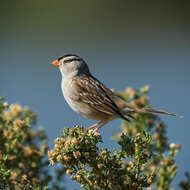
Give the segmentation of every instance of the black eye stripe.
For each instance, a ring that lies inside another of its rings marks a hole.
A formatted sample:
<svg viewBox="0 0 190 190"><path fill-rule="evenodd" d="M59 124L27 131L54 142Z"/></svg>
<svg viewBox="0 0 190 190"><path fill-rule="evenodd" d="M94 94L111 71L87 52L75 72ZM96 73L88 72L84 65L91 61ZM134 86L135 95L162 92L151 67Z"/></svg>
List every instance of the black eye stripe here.
<svg viewBox="0 0 190 190"><path fill-rule="evenodd" d="M80 58L71 58L73 59L64 60L64 63L68 63L74 61L84 61Z"/></svg>

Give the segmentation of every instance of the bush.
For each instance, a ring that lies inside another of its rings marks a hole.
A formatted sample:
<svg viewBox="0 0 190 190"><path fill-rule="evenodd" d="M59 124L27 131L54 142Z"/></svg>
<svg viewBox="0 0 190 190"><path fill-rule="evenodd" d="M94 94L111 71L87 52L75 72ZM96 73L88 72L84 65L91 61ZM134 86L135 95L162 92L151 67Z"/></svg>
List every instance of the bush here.
<svg viewBox="0 0 190 190"><path fill-rule="evenodd" d="M92 130L88 130L80 126L77 126L73 128L64 128L60 138L55 139L55 145L54 149L48 152L49 158L52 165L56 163L61 163L66 171L66 173L70 175L71 179L76 181L81 184L81 187L85 189L98 190L102 189L113 190L142 189L148 187L155 189L165 190L171 188L171 183L175 176L177 171L177 167L174 158L181 146L173 143L169 145L166 135L166 127L159 117L151 114L134 114L135 119L129 123L123 120L121 127L122 133L114 133L112 138L117 141L120 146L120 149L111 151L106 148L100 149L98 143L102 142L101 135ZM140 107L150 107L147 95L150 87L146 86L142 88L134 90L128 87L125 91L118 94L121 98L135 106Z"/></svg>
<svg viewBox="0 0 190 190"><path fill-rule="evenodd" d="M22 107L18 104L12 104L10 105L6 102L2 102L2 98L0 98L0 137L1 141L0 146L0 189L20 190L21 189L31 190L36 189L47 189L46 185L51 182L50 186L54 189L56 183L57 182L53 180L48 168L49 162L46 156L48 147L47 144L47 139L42 128L35 131L30 129L36 124L36 114L32 111L26 107Z"/></svg>
<svg viewBox="0 0 190 190"><path fill-rule="evenodd" d="M47 139L42 128L36 130L32 130L36 123L36 114L26 107L22 107L18 104L13 104L9 105L0 98L0 137L1 141L0 146L0 189L13 189L38 190L42 189L63 190L64 181L63 178L65 173L69 175L71 179L77 181L83 189L94 190L139 190L145 188L163 190L168 190L172 188L171 184L177 172L177 167L174 159L180 148L178 144L169 144L166 134L166 127L159 117L151 114L134 114L134 118L130 123L122 120L121 128L121 132L113 133L112 139L116 141L120 148L113 150L109 150L106 148L100 148L99 144L103 142L100 134L92 130L88 130L79 125L72 128L64 128L61 137L55 139L54 149L48 151ZM126 101L137 107L150 107L147 95L150 87L146 86L140 89L136 89L128 88L123 92L116 94ZM186 173L186 179L180 183L180 188L186 190L190 190L189 175L190 174ZM51 166L58 163L62 166L54 172L48 167L49 163L46 156L47 150Z"/></svg>

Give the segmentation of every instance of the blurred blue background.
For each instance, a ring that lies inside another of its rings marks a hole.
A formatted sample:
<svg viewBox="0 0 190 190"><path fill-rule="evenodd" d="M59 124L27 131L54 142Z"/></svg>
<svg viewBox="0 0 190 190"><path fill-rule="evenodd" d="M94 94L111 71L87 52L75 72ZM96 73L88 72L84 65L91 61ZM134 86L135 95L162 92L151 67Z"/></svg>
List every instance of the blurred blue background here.
<svg viewBox="0 0 190 190"><path fill-rule="evenodd" d="M180 143L182 148L176 159L179 169L178 173L172 185L176 188L179 181L184 178L184 171L190 170L189 164L190 154L189 148L190 144L189 138L190 130L189 124L190 70L190 16L188 4L183 1L115 1L108 0L100 1L68 1L58 0L52 1L48 0L34 1L16 0L18 1L0 1L0 79L1 83L0 88L0 94L10 103L17 102L28 106L37 112L38 116L38 124L44 126L49 140L49 144L52 149L54 139L59 136L64 126L72 127L77 124L81 124L87 127L95 122L84 118L83 118L72 111L66 103L62 95L61 88L61 76L58 69L51 66L50 63L59 56L69 53L74 53L80 55L89 65L91 71L97 78L105 83L109 87L119 91L125 89L127 86L138 87L149 84L151 88L149 96L153 107L166 110L183 115L183 119L162 116L162 118L168 127L168 134L170 142ZM106 146L111 149L116 146L116 143L111 141L110 138L114 130L119 131L120 120L116 120L103 127L101 133ZM75 187L81 189L78 185L67 179L67 185L68 189Z"/></svg>

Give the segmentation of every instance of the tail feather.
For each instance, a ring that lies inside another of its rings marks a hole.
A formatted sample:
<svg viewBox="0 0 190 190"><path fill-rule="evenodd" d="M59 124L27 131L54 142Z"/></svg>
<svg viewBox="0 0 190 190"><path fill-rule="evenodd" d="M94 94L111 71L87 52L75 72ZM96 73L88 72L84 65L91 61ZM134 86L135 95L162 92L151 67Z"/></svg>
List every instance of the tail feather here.
<svg viewBox="0 0 190 190"><path fill-rule="evenodd" d="M182 116L172 113L167 112L162 110L157 110L150 108L145 108L141 109L138 109L137 112L146 113L148 113L159 114L172 116L182 118Z"/></svg>

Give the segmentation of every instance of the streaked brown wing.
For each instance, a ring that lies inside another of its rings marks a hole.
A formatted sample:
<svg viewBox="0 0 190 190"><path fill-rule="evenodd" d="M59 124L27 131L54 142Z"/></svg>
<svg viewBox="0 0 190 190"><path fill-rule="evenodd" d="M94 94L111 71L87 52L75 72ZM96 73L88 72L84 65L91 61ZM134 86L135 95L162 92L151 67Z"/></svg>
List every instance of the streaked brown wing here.
<svg viewBox="0 0 190 190"><path fill-rule="evenodd" d="M111 115L116 115L126 120L128 120L120 111L118 107L112 98L112 96L114 96L112 91L104 86L102 83L92 76L88 76L82 75L84 76L80 76L73 78L73 81L77 87L78 91L78 92L80 95L81 101L93 107L93 109L97 109L97 110L105 113Z"/></svg>

